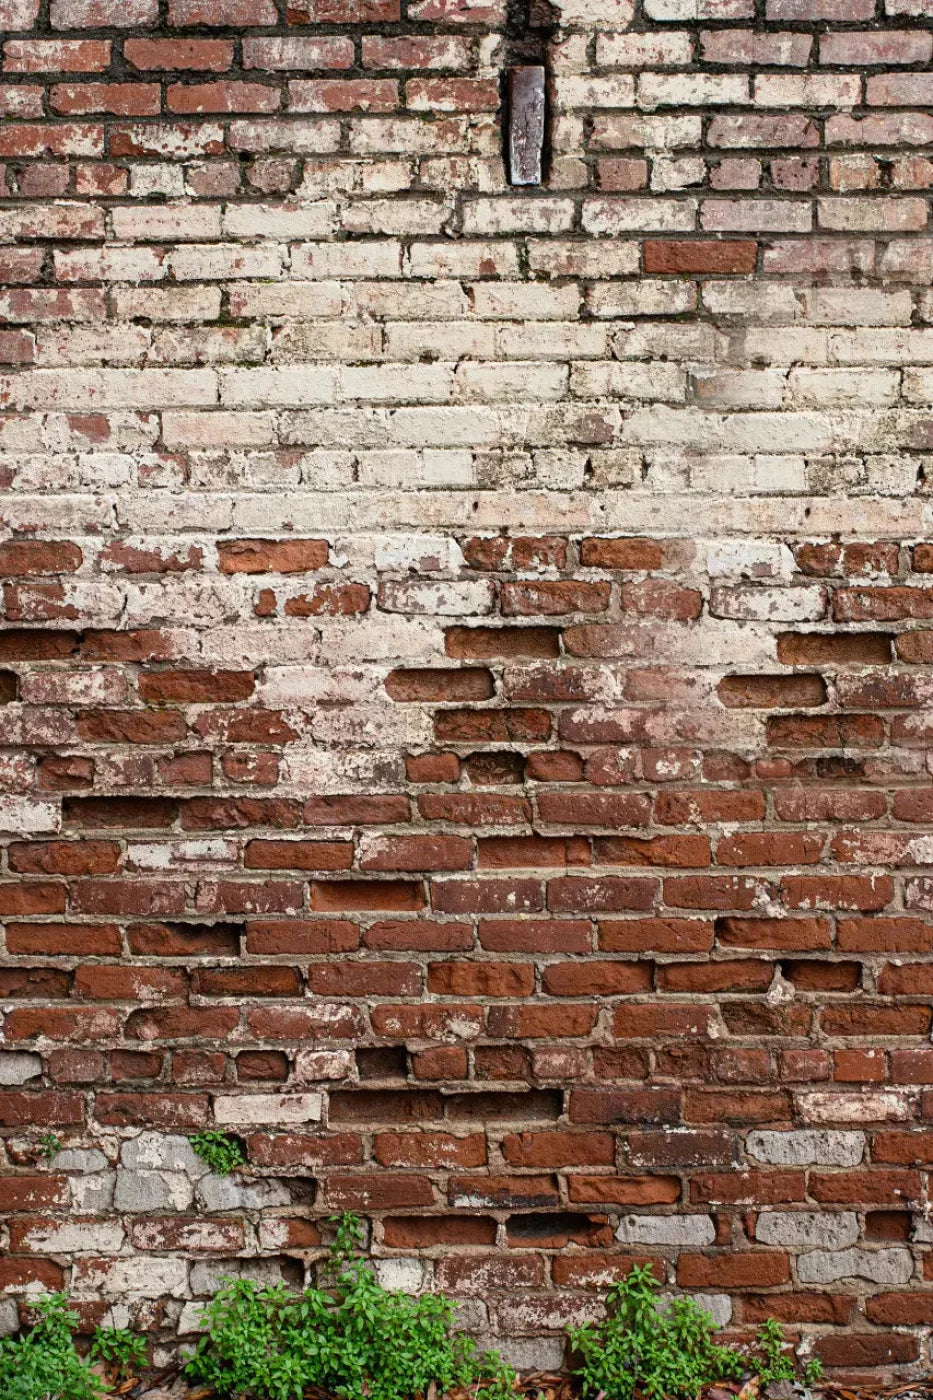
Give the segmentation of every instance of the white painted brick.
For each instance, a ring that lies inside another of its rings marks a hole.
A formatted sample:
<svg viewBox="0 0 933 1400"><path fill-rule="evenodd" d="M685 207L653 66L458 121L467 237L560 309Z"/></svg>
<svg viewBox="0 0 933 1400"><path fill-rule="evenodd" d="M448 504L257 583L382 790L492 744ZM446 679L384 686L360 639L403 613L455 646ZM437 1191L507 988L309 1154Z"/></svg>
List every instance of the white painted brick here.
<svg viewBox="0 0 933 1400"><path fill-rule="evenodd" d="M801 1091L797 1097L804 1118L814 1123L855 1123L877 1121L901 1121L909 1118L912 1113L912 1096L905 1090L870 1091L864 1094L840 1092L836 1093L819 1090Z"/></svg>
<svg viewBox="0 0 933 1400"><path fill-rule="evenodd" d="M818 1165L848 1167L860 1165L864 1155L866 1140L864 1132L803 1129L793 1131L755 1130L749 1133L746 1140L746 1149L749 1155L761 1161L776 1165L789 1166Z"/></svg>
<svg viewBox="0 0 933 1400"><path fill-rule="evenodd" d="M665 200L653 198L632 199L631 198L590 198L584 202L582 220L584 229L590 234L609 235L628 232L644 231L654 233L691 231L696 226L696 202L692 200Z"/></svg>
<svg viewBox="0 0 933 1400"><path fill-rule="evenodd" d="M623 1216L616 1231L616 1239L625 1244L642 1244L653 1246L697 1248L713 1244L715 1237L715 1228L711 1216L698 1214L674 1216L632 1215Z"/></svg>
<svg viewBox="0 0 933 1400"><path fill-rule="evenodd" d="M124 1244L124 1230L119 1221L75 1220L68 1221L49 1221L33 1224L26 1230L23 1240L24 1249L41 1254L79 1254L118 1253Z"/></svg>
<svg viewBox="0 0 933 1400"><path fill-rule="evenodd" d="M758 1213L755 1229L755 1239L766 1244L783 1246L794 1251L814 1249L843 1250L857 1242L860 1234L858 1220L854 1212L842 1212L776 1211L769 1210Z"/></svg>
<svg viewBox="0 0 933 1400"><path fill-rule="evenodd" d="M0 1052L0 1085L17 1086L27 1083L42 1073L42 1061L40 1056L32 1052L8 1050Z"/></svg>
<svg viewBox="0 0 933 1400"><path fill-rule="evenodd" d="M214 1117L217 1124L252 1124L263 1126L290 1124L318 1121L322 1114L322 1098L320 1094L288 1094L217 1095L214 1100Z"/></svg>
<svg viewBox="0 0 933 1400"><path fill-rule="evenodd" d="M831 1252L815 1250L800 1257L797 1262L797 1272L801 1283L830 1283L843 1280L864 1279L877 1284L903 1286L911 1280L913 1273L913 1261L909 1250L900 1248L860 1249L852 1248Z"/></svg>
<svg viewBox="0 0 933 1400"><path fill-rule="evenodd" d="M75 1271L74 1290L77 1298L92 1294L102 1293L106 1296L135 1295L145 1298L158 1298L166 1295L176 1298L184 1297L187 1287L188 1264L184 1259L141 1255L137 1257L123 1259L87 1256L80 1259Z"/></svg>
<svg viewBox="0 0 933 1400"><path fill-rule="evenodd" d="M17 836L33 834L55 833L61 828L61 810L58 802L42 800L29 796L0 795L0 832L5 832Z"/></svg>

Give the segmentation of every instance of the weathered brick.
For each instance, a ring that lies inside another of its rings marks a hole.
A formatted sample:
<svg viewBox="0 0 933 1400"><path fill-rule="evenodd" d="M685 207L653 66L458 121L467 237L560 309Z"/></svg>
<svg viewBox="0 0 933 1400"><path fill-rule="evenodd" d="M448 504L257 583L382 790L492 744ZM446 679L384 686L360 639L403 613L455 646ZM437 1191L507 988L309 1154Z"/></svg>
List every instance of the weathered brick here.
<svg viewBox="0 0 933 1400"><path fill-rule="evenodd" d="M72 1274L83 1294L183 1296L188 1259L244 1250L237 1209L251 1210L264 1253L317 1251L323 1213L374 1209L377 1246L431 1255L434 1274L530 1364L635 1261L679 1250L678 1281L742 1329L769 1317L831 1334L815 1345L838 1368L912 1368L928 1317L925 1227L910 1224L931 1150L929 787L931 562L923 481L932 434L926 194L933 185L926 1L780 0L644 0L563 0L544 189L501 190L499 87L486 63L508 22L501 0L411 0L332 0L259 1L145 0L0 0L4 168L0 172L0 493L5 494L0 692L7 732L0 760L6 1121L69 1129L46 1186L17 1157L0 1183L15 1229L0 1280L17 1301ZM213 1121L243 1132L261 1179L215 1183L183 1136ZM387 1281L424 1286L418 1259L379 1261ZM129 1128L116 1186L109 1177L113 1130Z"/></svg>
<svg viewBox="0 0 933 1400"><path fill-rule="evenodd" d="M136 69L151 70L198 70L223 71L230 67L233 55L232 44L227 40L195 39L133 39L125 40L124 51L127 59Z"/></svg>

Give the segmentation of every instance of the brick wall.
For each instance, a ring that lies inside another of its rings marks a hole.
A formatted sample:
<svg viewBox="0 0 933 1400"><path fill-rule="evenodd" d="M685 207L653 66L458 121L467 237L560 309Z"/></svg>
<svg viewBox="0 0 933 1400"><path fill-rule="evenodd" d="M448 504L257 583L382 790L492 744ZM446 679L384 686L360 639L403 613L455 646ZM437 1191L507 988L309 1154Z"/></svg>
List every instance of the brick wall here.
<svg viewBox="0 0 933 1400"><path fill-rule="evenodd" d="M366 1216L385 1279L462 1297L464 1321L527 1366L559 1362L562 1325L597 1313L602 1289L638 1257L742 1334L773 1313L841 1373L928 1367L926 1329L933 1321L933 1236L923 1205L933 1150L933 792L931 788L933 259L933 4L925 0L575 0L534 13L530 34L494 0L239 0L0 0L0 434L2 961L3 1326L32 1288L69 1286L87 1312L185 1336L220 1274L312 1277L327 1215L347 1207ZM502 67L550 48L550 170L542 189L511 190L502 175ZM215 1124L246 1140L250 1171L227 1181L205 1174L185 1138ZM41 1132L62 1140L51 1160L37 1152Z"/></svg>

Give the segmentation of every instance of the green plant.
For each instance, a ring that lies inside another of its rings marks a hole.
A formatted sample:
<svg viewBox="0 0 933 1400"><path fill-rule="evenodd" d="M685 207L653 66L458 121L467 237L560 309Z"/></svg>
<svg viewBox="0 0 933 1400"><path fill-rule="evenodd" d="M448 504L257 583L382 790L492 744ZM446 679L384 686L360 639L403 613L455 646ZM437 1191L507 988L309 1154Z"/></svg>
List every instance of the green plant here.
<svg viewBox="0 0 933 1400"><path fill-rule="evenodd" d="M100 1378L92 1369L90 1361L80 1356L74 1345L73 1334L79 1318L68 1306L67 1294L57 1293L38 1298L32 1305L39 1317L31 1328L15 1337L0 1340L0 1395L3 1400L97 1400L106 1390Z"/></svg>
<svg viewBox="0 0 933 1400"><path fill-rule="evenodd" d="M147 1350L145 1340L141 1337L124 1328L102 1327L96 1331L89 1349L89 1359L102 1361L118 1376L125 1376L143 1367L147 1359Z"/></svg>
<svg viewBox="0 0 933 1400"><path fill-rule="evenodd" d="M53 1158L62 1148L63 1144L61 1139L53 1132L49 1132L42 1134L38 1140L37 1155L46 1158Z"/></svg>
<svg viewBox="0 0 933 1400"><path fill-rule="evenodd" d="M771 1317L762 1326L757 1334L756 1341L760 1355L751 1357L751 1366L763 1384L779 1381L795 1379L796 1370L793 1355L786 1350L783 1336L780 1325Z"/></svg>
<svg viewBox="0 0 933 1400"><path fill-rule="evenodd" d="M818 1358L812 1358L805 1364L803 1375L804 1380L807 1385L815 1385L822 1379L823 1373L823 1362Z"/></svg>
<svg viewBox="0 0 933 1400"><path fill-rule="evenodd" d="M246 1163L247 1159L243 1144L238 1137L214 1130L206 1130L190 1137L189 1140L195 1152L210 1168L215 1174L225 1176Z"/></svg>
<svg viewBox="0 0 933 1400"><path fill-rule="evenodd" d="M571 1342L581 1361L577 1374L581 1377L584 1396L605 1396L605 1400L631 1400L636 1390L651 1400L693 1400L704 1387L752 1373L763 1383L794 1379L797 1373L793 1353L787 1350L779 1323L769 1318L756 1337L757 1352L721 1345L715 1339L716 1326L712 1316L688 1297L674 1299L660 1307L655 1293L660 1286L649 1265L636 1266L608 1291L606 1320L569 1329ZM818 1379L822 1365L811 1361L805 1374L809 1382Z"/></svg>
<svg viewBox="0 0 933 1400"><path fill-rule="evenodd" d="M743 1358L733 1349L717 1346L713 1340L715 1325L711 1316L688 1298L673 1300L665 1309L659 1309L654 1291L660 1286L649 1265L634 1266L627 1277L612 1285L607 1300L608 1315L604 1322L569 1329L571 1342L582 1363L579 1369L585 1396L604 1392L608 1400L630 1400L637 1386L651 1400L695 1396L703 1386L716 1381L739 1378L744 1368Z"/></svg>
<svg viewBox="0 0 933 1400"><path fill-rule="evenodd" d="M326 1287L293 1292L283 1285L260 1287L247 1280L228 1281L203 1312L206 1331L186 1369L189 1376L224 1395L233 1394L272 1400L297 1400L312 1385L347 1400L402 1400L434 1389L439 1395L456 1385L476 1384L482 1400L504 1400L514 1385L515 1375L495 1354L477 1355L472 1340L452 1330L454 1304L442 1295L413 1296L384 1289L366 1261L357 1255L364 1235L358 1219L346 1214L339 1220L325 1275Z"/></svg>

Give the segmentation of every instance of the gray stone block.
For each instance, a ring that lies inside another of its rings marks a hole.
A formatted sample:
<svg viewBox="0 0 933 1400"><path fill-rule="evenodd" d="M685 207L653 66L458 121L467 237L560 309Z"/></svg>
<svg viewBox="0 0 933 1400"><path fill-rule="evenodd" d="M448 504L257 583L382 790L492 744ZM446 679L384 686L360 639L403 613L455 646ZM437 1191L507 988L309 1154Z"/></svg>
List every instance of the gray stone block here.
<svg viewBox="0 0 933 1400"><path fill-rule="evenodd" d="M153 1210L185 1210L192 1204L194 1193L190 1178L179 1172L148 1170L117 1170L114 1194L114 1209L130 1212L143 1212Z"/></svg>
<svg viewBox="0 0 933 1400"><path fill-rule="evenodd" d="M125 1143L121 1149L120 1159L123 1166L136 1170L161 1170L186 1174L198 1180L209 1170L207 1165L195 1152L187 1138L179 1135L146 1131Z"/></svg>
<svg viewBox="0 0 933 1400"><path fill-rule="evenodd" d="M107 1157L97 1149L66 1148L57 1153L51 1160L51 1165L55 1171L94 1173L105 1170L109 1165Z"/></svg>
<svg viewBox="0 0 933 1400"><path fill-rule="evenodd" d="M269 1286L283 1282L284 1274L281 1259L227 1259L195 1262L191 1267L190 1286L193 1296L206 1298L214 1293L222 1286L224 1279L237 1278L248 1279L262 1286Z"/></svg>
<svg viewBox="0 0 933 1400"><path fill-rule="evenodd" d="M0 1053L0 1085L11 1086L20 1085L42 1074L42 1061L40 1055L29 1052L5 1051Z"/></svg>
<svg viewBox="0 0 933 1400"><path fill-rule="evenodd" d="M116 1177L116 1172L108 1170L70 1178L70 1185L72 1204L77 1211L90 1213L110 1209L113 1205Z"/></svg>
<svg viewBox="0 0 933 1400"><path fill-rule="evenodd" d="M616 1239L623 1243L644 1244L678 1247L682 1246L701 1247L714 1243L715 1229L711 1218L706 1215L696 1214L681 1216L626 1215L622 1218L616 1232Z"/></svg>
<svg viewBox="0 0 933 1400"><path fill-rule="evenodd" d="M760 1161L775 1165L792 1166L816 1165L848 1167L858 1165L863 1159L865 1147L865 1133L857 1131L835 1131L827 1129L806 1129L786 1132L767 1130L756 1130L749 1133L746 1142L747 1154Z"/></svg>
<svg viewBox="0 0 933 1400"><path fill-rule="evenodd" d="M264 1179L245 1180L238 1176L223 1177L209 1173L200 1180L197 1190L198 1201L206 1210L228 1210L272 1207L292 1204L292 1198L288 1187L282 1182Z"/></svg>
<svg viewBox="0 0 933 1400"><path fill-rule="evenodd" d="M844 1249L855 1244L859 1238L859 1227L856 1215L852 1212L833 1213L820 1211L766 1211L759 1214L756 1226L756 1238L762 1243L780 1245L796 1250L803 1250L819 1248L830 1250Z"/></svg>
<svg viewBox="0 0 933 1400"><path fill-rule="evenodd" d="M902 1248L884 1248L873 1250L862 1248L852 1248L833 1252L815 1251L802 1255L797 1262L798 1277L802 1283L830 1283L835 1281L862 1278L874 1283L888 1285L903 1285L910 1281L913 1271L913 1260L909 1251Z"/></svg>

